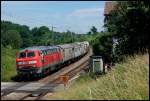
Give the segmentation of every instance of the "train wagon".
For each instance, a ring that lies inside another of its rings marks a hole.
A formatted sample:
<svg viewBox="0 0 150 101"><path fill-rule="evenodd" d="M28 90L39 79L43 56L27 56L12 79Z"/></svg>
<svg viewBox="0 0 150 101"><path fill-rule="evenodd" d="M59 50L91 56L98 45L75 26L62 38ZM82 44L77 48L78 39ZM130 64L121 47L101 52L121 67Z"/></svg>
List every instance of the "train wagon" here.
<svg viewBox="0 0 150 101"><path fill-rule="evenodd" d="M87 41L83 41L85 42L76 42L75 44L79 47L78 52L79 50L79 55L84 55L88 52L89 46L89 42Z"/></svg>
<svg viewBox="0 0 150 101"><path fill-rule="evenodd" d="M82 42L80 44L81 50L81 54L85 55L84 54L86 53L86 49L85 48L86 44Z"/></svg>
<svg viewBox="0 0 150 101"><path fill-rule="evenodd" d="M84 44L84 53L87 53L89 50L89 42L87 41L81 42L82 44L83 46Z"/></svg>
<svg viewBox="0 0 150 101"><path fill-rule="evenodd" d="M74 58L76 58L80 56L81 54L80 44L74 43L73 45L74 49L73 54L74 54Z"/></svg>
<svg viewBox="0 0 150 101"><path fill-rule="evenodd" d="M61 49L61 53L63 56L63 61L64 63L69 62L70 62L70 60L74 58L73 49L75 48L71 45L73 44L65 44L63 45L58 45Z"/></svg>

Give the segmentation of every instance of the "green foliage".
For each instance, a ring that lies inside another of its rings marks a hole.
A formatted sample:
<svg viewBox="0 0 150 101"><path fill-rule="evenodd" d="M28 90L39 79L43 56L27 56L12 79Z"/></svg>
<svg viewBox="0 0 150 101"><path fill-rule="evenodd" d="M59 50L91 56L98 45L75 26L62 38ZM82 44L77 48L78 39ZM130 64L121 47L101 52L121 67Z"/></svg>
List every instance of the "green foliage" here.
<svg viewBox="0 0 150 101"><path fill-rule="evenodd" d="M19 48L22 44L22 39L19 33L17 32L19 31L13 30L9 30L4 33L2 33L1 38L2 44L5 46L10 45L14 48Z"/></svg>
<svg viewBox="0 0 150 101"><path fill-rule="evenodd" d="M92 27L88 33L86 34L90 35L93 34L97 34L98 32L96 27L94 26L92 26Z"/></svg>
<svg viewBox="0 0 150 101"><path fill-rule="evenodd" d="M16 53L18 50L10 48L6 47L8 48L6 48L2 46L1 47L1 81L5 82L8 81L12 81L11 78L15 76L17 74L16 71L16 62L15 61Z"/></svg>
<svg viewBox="0 0 150 101"><path fill-rule="evenodd" d="M115 8L109 15L105 17L105 25L104 25L107 30L112 36L118 40L118 45L116 45L115 54L113 54L114 56L114 58L120 58L121 61L124 54L125 55L133 55L134 53L138 53L140 52L145 53L149 47L148 44L149 43L148 39L149 35L148 36L149 26L148 28L149 17L148 15L150 11L149 12L149 7L150 5L145 3L145 1L134 1L130 2L126 1L118 1L115 6Z"/></svg>
<svg viewBox="0 0 150 101"><path fill-rule="evenodd" d="M112 37L110 34L105 34L107 33L103 34L102 35L97 37L97 40L93 42L93 51L94 55L99 55L103 57L105 63L106 62L111 62L112 58L112 46L113 48L112 44L113 46Z"/></svg>
<svg viewBox="0 0 150 101"><path fill-rule="evenodd" d="M93 46L93 51L94 55L99 55L103 56L105 62L118 62L123 60L124 56L129 55L133 55L140 52L143 53L145 53L149 47L148 45L149 41L148 40L149 36L148 34L149 28L148 30L149 15L148 17L149 11L149 5L142 1L135 1L131 2L125 1L117 1L119 2L114 2L115 6L114 8L108 16L106 16L104 22L105 22L104 26L106 30L106 31L98 35L94 35L92 40L91 41L91 42ZM94 28L92 27L91 31L87 34L90 35L91 35L92 32ZM117 41L117 43L112 40L116 39Z"/></svg>
<svg viewBox="0 0 150 101"><path fill-rule="evenodd" d="M25 47L23 48L28 47L33 45L33 40L30 38L25 38L24 37L23 42L22 48Z"/></svg>
<svg viewBox="0 0 150 101"><path fill-rule="evenodd" d="M18 36L18 33L21 38L22 41L23 42L17 43L20 44L20 45L15 46L17 48L23 48L31 46L49 45L55 45L60 44L71 43L77 41L83 41L88 40L88 36L84 34L81 35L70 31L69 30L66 32L57 32L50 30L49 29L49 28L45 26L37 27L34 28L30 30L28 26L24 25L15 24L11 22L5 21L1 21L1 34L3 37L1 39L1 43L6 47L8 45L12 46L13 48L12 44L15 45L14 44L16 45L16 43L13 43L13 41L10 45L10 42L6 42L5 40L11 38L4 33L8 33L9 30L14 30L17 32L13 32L13 34L17 34ZM20 40L20 37L19 39L17 40ZM15 36L17 35L15 35L13 35Z"/></svg>
<svg viewBox="0 0 150 101"><path fill-rule="evenodd" d="M21 47L20 45L16 48L31 46L32 44L32 42L31 41L27 42L27 40L32 40L32 35L30 33L29 27L25 25L14 24L14 23L6 21L1 21L1 36L5 36L5 38L10 36L6 36L5 33L6 33L10 30L14 30L15 32L12 33L15 34L16 34L21 37L22 42L20 43L17 44L21 44ZM3 40L3 44L6 46L11 44L8 43L5 43L3 37L1 39L1 43ZM16 43L11 43L14 44Z"/></svg>
<svg viewBox="0 0 150 101"><path fill-rule="evenodd" d="M34 37L40 37L45 34L49 32L49 28L45 26L40 26L42 27L36 28L36 27L32 29L32 31L31 32Z"/></svg>
<svg viewBox="0 0 150 101"><path fill-rule="evenodd" d="M92 26L91 31L94 35L95 34L97 33L97 28L94 26Z"/></svg>
<svg viewBox="0 0 150 101"><path fill-rule="evenodd" d="M86 34L91 35L91 32L90 31Z"/></svg>

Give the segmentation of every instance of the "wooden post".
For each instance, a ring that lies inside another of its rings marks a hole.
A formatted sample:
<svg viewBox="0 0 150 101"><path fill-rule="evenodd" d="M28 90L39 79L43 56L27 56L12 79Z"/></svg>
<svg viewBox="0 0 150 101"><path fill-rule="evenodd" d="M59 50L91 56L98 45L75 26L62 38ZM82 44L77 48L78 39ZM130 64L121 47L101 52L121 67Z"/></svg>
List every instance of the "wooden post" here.
<svg viewBox="0 0 150 101"><path fill-rule="evenodd" d="M64 87L66 87L68 83L69 79L69 76L67 75L62 75L60 76L60 80L64 85Z"/></svg>

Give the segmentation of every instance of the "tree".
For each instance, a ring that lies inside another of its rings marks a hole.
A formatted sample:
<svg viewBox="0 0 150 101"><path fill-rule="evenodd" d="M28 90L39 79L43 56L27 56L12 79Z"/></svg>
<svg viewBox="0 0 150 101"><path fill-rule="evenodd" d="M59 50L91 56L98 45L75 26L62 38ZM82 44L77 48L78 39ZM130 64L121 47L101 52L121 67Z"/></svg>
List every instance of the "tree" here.
<svg viewBox="0 0 150 101"><path fill-rule="evenodd" d="M20 47L25 48L33 45L33 41L32 38L24 38L23 41L22 46Z"/></svg>
<svg viewBox="0 0 150 101"><path fill-rule="evenodd" d="M22 39L18 31L14 30L10 30L6 31L5 33L3 33L1 37L2 37L2 44L5 46L10 45L14 48L19 48L22 44Z"/></svg>
<svg viewBox="0 0 150 101"><path fill-rule="evenodd" d="M40 37L48 32L50 32L48 27L44 26L42 26L38 28L36 27L31 30L31 33L34 35L32 36L39 37Z"/></svg>
<svg viewBox="0 0 150 101"><path fill-rule="evenodd" d="M31 34L28 26L24 25L22 26L20 26L20 28L18 30L22 38L23 44L20 46L23 48L27 47L32 46L33 43L32 38L32 34Z"/></svg>
<svg viewBox="0 0 150 101"><path fill-rule="evenodd" d="M91 35L91 31L90 31L86 33L89 35Z"/></svg>
<svg viewBox="0 0 150 101"><path fill-rule="evenodd" d="M148 48L149 48L148 43L149 43L148 40L149 35L148 34L148 25L149 19L148 15L150 11L149 10L149 3L145 5L145 1L134 1L130 2L126 1L118 1L115 7L115 8L110 14L105 21L105 27L106 27L108 32L114 37L118 39L118 43L116 51L119 58L122 55L132 55L140 52L145 53Z"/></svg>
<svg viewBox="0 0 150 101"><path fill-rule="evenodd" d="M93 51L94 55L99 55L103 57L105 63L110 63L112 60L112 49L113 45L112 36L109 34L105 35L104 33L103 35L97 38L97 39L93 44Z"/></svg>
<svg viewBox="0 0 150 101"><path fill-rule="evenodd" d="M15 24L11 22L7 21L1 21L1 33L5 33L9 30L16 30L20 35L22 39L22 45L20 47L24 48L23 47L31 46L32 45L32 41L25 41L27 40L31 40L32 39L32 35L30 34L30 30L28 26L24 25Z"/></svg>
<svg viewBox="0 0 150 101"><path fill-rule="evenodd" d="M5 38L6 39L6 38L10 39L9 38L9 36L4 33L6 33L10 30L14 30L18 32L21 37L22 43L20 47L17 48L23 48L31 46L33 46L38 45L36 46L43 45L51 45L56 44L54 45L58 44L71 43L77 41L82 41L87 39L86 35L80 35L73 32L67 31L69 32L57 32L49 30L49 28L45 26L37 27L36 27L31 30L30 30L28 26L24 25L21 25L17 24L7 21L1 21L1 33L2 37L1 39L1 43L5 45L4 46L10 45L9 39L8 42L6 42ZM73 37L73 38L70 37L74 36Z"/></svg>
<svg viewBox="0 0 150 101"><path fill-rule="evenodd" d="M92 34L96 34L97 32L97 28L94 26L92 26L91 31Z"/></svg>

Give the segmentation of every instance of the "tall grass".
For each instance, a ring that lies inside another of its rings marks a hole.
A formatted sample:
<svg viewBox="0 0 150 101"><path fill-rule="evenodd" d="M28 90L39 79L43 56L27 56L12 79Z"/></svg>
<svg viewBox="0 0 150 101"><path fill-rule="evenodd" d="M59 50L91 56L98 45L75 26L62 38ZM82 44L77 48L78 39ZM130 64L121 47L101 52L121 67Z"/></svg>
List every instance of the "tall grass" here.
<svg viewBox="0 0 150 101"><path fill-rule="evenodd" d="M1 82L4 81L13 81L10 79L16 75L16 64L15 59L17 50L10 48L12 47L7 48L1 47Z"/></svg>
<svg viewBox="0 0 150 101"><path fill-rule="evenodd" d="M87 74L77 79L77 81L66 91L57 92L50 96L48 96L48 99L81 99L86 100L95 99L110 100L108 99L119 100L129 100L127 99L134 100L148 100L149 98L149 58L148 54L144 55L137 55L134 57L128 57L126 58L126 62L117 64L116 65L114 68L105 75L103 75L96 80L93 79L87 75Z"/></svg>

